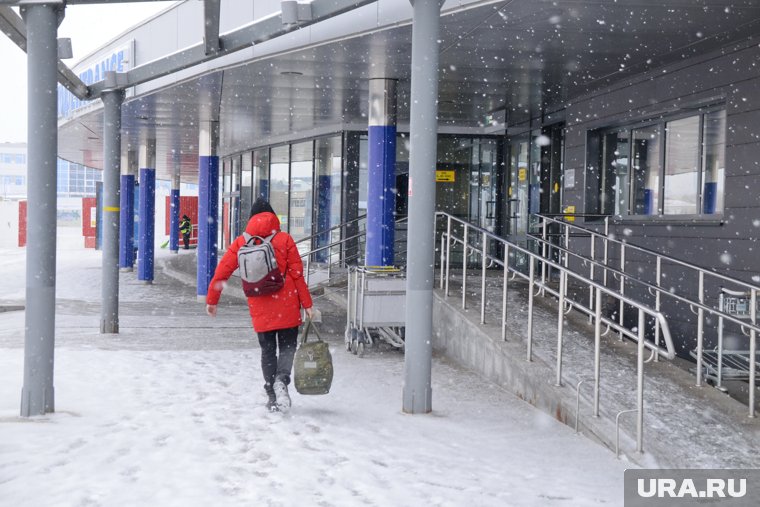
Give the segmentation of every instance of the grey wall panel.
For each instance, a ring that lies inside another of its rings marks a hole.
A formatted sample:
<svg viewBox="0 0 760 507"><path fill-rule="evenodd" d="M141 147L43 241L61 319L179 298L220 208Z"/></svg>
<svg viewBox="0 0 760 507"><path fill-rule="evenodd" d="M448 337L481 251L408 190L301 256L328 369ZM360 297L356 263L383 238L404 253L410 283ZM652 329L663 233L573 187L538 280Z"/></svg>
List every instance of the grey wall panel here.
<svg viewBox="0 0 760 507"><path fill-rule="evenodd" d="M726 175L727 179L735 176L756 175L760 175L760 144L756 143L745 144L730 146L726 147Z"/></svg>
<svg viewBox="0 0 760 507"><path fill-rule="evenodd" d="M726 142L728 146L745 144L760 143L760 109L756 109L736 114L733 109L728 109L727 124ZM760 96L760 87L757 92Z"/></svg>
<svg viewBox="0 0 760 507"><path fill-rule="evenodd" d="M726 179L726 204L729 209L734 208L753 208L757 209L760 216L760 178L758 178L758 167L756 166L755 174L751 175L728 175Z"/></svg>

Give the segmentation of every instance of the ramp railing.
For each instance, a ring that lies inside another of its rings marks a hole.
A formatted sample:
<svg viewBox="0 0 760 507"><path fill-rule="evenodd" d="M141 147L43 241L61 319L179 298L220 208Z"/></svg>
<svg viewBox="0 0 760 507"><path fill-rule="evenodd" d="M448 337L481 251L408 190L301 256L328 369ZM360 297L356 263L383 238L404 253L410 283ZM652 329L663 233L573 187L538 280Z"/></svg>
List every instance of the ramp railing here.
<svg viewBox="0 0 760 507"><path fill-rule="evenodd" d="M564 315L574 309L587 315L594 321L594 345L593 378L594 386L593 415L598 418L601 369L601 329L603 325L616 330L623 336L637 342L637 452L643 452L644 413L644 364L655 356L662 356L672 360L676 355L667 322L663 314L620 293L617 289L608 287L571 270L564 262L555 262L534 251L515 244L480 227L471 224L448 213L438 212L435 219L445 221L445 229L440 231L440 287L448 298L450 291L452 249L461 247L461 265L455 268L462 268L461 306L465 310L467 305L468 268L472 263L473 257L479 261L480 279L480 320L483 325L486 321L486 272L490 266L500 266L502 270L501 329L502 339L506 340L507 317L508 309L507 299L510 281L520 278L528 283L528 301L526 359L532 361L534 298L540 294L548 294L557 298L556 386L562 386ZM638 313L638 324L636 328L630 329L604 316L601 311L602 296L615 299L634 308ZM596 303L593 307L567 293L565 289L570 279L593 288ZM537 276L537 265L550 267L559 273L559 289L555 289L547 280ZM646 339L646 328L647 315L660 332L661 340L665 346ZM518 255L527 260L527 274L517 263ZM645 349L650 349L650 359L645 359Z"/></svg>
<svg viewBox="0 0 760 507"><path fill-rule="evenodd" d="M729 353L724 353L722 327L724 322L734 323L749 340L749 351L731 351L739 355L747 372L749 396L748 403L749 418L755 417L755 401L758 361L756 338L760 328L757 321L757 296L760 290L758 286L640 246L635 245L611 236L609 229L609 217L604 217L604 233L567 221L584 215L536 215L539 219L540 235L534 234L530 237L540 244L545 257L560 255L566 268L570 263L570 259L575 259L583 266L588 267L588 279L595 281L601 275L601 283L606 286L617 281L620 294L625 294L626 289L640 288L654 297L654 309L659 312L664 299L685 304L697 318L697 346L694 354L696 361L696 386L701 387L706 366L716 371L718 384L720 384L724 359ZM719 323L717 365L705 365L704 339L706 318ZM706 303L711 288L715 293L744 294L742 312L737 311L736 305L731 307L722 304L717 308ZM697 285L696 292L681 289L681 284L668 281L673 278L691 278ZM621 300L618 312L618 326L624 325L626 305ZM541 279L543 284L551 277L547 265L542 267ZM588 291L589 308L594 308L594 290L589 284ZM632 269L634 263L630 261L633 254L638 256L638 268ZM653 270L654 280L648 281L643 278ZM659 329L655 329L655 343L660 342ZM641 268L641 263L655 269L649 270ZM615 266L611 258L614 254L618 258ZM587 240L586 246L580 243Z"/></svg>

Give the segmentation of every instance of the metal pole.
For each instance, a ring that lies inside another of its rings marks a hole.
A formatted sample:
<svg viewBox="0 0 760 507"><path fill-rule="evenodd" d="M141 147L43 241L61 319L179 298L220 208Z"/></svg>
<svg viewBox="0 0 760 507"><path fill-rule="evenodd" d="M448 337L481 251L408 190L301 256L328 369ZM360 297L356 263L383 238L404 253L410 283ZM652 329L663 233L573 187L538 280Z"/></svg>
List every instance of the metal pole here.
<svg viewBox="0 0 760 507"><path fill-rule="evenodd" d="M534 289L534 274L535 270L534 265L534 258L529 255L529 289L528 300L527 343L527 361L532 361L532 346L533 324Z"/></svg>
<svg viewBox="0 0 760 507"><path fill-rule="evenodd" d="M100 333L119 333L119 249L120 215L121 114L123 95L122 90L110 90L103 93L101 97L104 105L104 129L103 212L102 279L101 295L102 299L100 329Z"/></svg>
<svg viewBox="0 0 760 507"><path fill-rule="evenodd" d="M560 283L558 301L557 343L557 361L556 381L555 385L559 387L562 385L561 379L562 365L563 329L564 321L565 299L565 292L567 271L563 270L560 274Z"/></svg>
<svg viewBox="0 0 760 507"><path fill-rule="evenodd" d="M445 296L448 297L449 295L450 265L451 239L451 225L452 221L451 216L447 216L446 248L446 257L445 280Z"/></svg>
<svg viewBox="0 0 760 507"><path fill-rule="evenodd" d="M465 310L466 308L466 296L467 256L468 230L468 226L469 225L465 224L463 234L463 249L462 272L462 309Z"/></svg>
<svg viewBox="0 0 760 507"><path fill-rule="evenodd" d="M620 276L620 294L623 295L625 294L625 245L621 244L620 255L621 255L620 266L621 275ZM622 329L624 325L624 316L625 304L622 298L619 303L619 323L620 327L619 336L621 341L625 340L624 339L624 334Z"/></svg>
<svg viewBox="0 0 760 507"><path fill-rule="evenodd" d="M545 286L546 282L547 269L547 265L545 261L548 259L549 254L547 244L547 230L548 222L546 217L541 217L542 221L542 254L543 258L541 270L541 276L542 286Z"/></svg>
<svg viewBox="0 0 760 507"><path fill-rule="evenodd" d="M507 307L508 299L508 270L509 246L505 242L504 247L503 285L502 306L502 340L506 342Z"/></svg>
<svg viewBox="0 0 760 507"><path fill-rule="evenodd" d="M644 328L645 318L643 310L639 308L638 315L638 338L637 371L637 406L638 410L637 419L637 452L643 452L643 434L644 388L644 342L645 332Z"/></svg>
<svg viewBox="0 0 760 507"><path fill-rule="evenodd" d="M750 352L749 356L750 360L749 383L749 418L755 418L755 401L756 381L756 359L757 355L756 342L756 332L753 327L750 333ZM757 322L757 292L753 287L751 290L750 305L751 303L750 312L751 322L754 327Z"/></svg>
<svg viewBox="0 0 760 507"><path fill-rule="evenodd" d="M697 312L698 319L697 328L697 387L701 387L703 374L702 370L703 362L703 349L704 335L703 337L704 311L700 305ZM698 298L701 305L704 301L704 272L700 270L699 275L698 289L699 291Z"/></svg>
<svg viewBox="0 0 760 507"><path fill-rule="evenodd" d="M661 305L661 292L659 289L661 286L661 273L662 275L661 257L657 255L656 264L656 284L658 288L655 295L655 310L660 313ZM660 342L660 326L657 322L655 325L655 344L659 346ZM655 362L659 362L659 354L655 354Z"/></svg>
<svg viewBox="0 0 760 507"><path fill-rule="evenodd" d="M486 253L487 247L487 236L483 231L482 236L482 256L481 289L481 308L480 323L485 325L486 297L486 277L487 257Z"/></svg>
<svg viewBox="0 0 760 507"><path fill-rule="evenodd" d="M591 244L590 247L590 262L589 279L594 282L595 260L595 236L592 232L590 235ZM589 284L589 309L592 310L594 309L594 296L595 290L593 286ZM593 317L589 316L589 321L590 323Z"/></svg>
<svg viewBox="0 0 760 507"><path fill-rule="evenodd" d="M409 221L407 248L408 267L406 293L406 315L405 378L403 390L403 411L407 413L427 413L432 411L431 368L432 342L432 295L434 255L435 172L437 141L437 113L440 9L442 4L439 0L413 0L410 132Z"/></svg>
<svg viewBox="0 0 760 507"><path fill-rule="evenodd" d="M601 289L597 288L595 298L595 304L594 308L595 312L594 333L594 408L593 417L599 417L600 380L600 359L601 320L601 309L602 293Z"/></svg>
<svg viewBox="0 0 760 507"><path fill-rule="evenodd" d="M54 365L55 325L57 184L57 32L59 10L55 5L32 5L21 7L27 28L28 94L28 216L26 263L26 294L24 376L20 414L22 418L54 412L54 388L53 383Z"/></svg>

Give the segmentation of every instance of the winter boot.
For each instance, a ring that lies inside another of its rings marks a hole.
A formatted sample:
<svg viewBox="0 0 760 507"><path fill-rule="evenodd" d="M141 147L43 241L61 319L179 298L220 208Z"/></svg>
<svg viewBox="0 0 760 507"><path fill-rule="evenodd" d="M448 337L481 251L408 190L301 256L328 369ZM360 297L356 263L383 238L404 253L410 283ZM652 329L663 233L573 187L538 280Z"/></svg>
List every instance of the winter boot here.
<svg viewBox="0 0 760 507"><path fill-rule="evenodd" d="M274 389L271 384L267 384L264 386L268 399L266 405L267 410L271 412L278 412L279 410L277 404L276 395Z"/></svg>
<svg viewBox="0 0 760 507"><path fill-rule="evenodd" d="M283 412L287 412L291 406L291 401L288 392L287 384L280 379L274 381L273 387L276 397L276 405L279 410Z"/></svg>

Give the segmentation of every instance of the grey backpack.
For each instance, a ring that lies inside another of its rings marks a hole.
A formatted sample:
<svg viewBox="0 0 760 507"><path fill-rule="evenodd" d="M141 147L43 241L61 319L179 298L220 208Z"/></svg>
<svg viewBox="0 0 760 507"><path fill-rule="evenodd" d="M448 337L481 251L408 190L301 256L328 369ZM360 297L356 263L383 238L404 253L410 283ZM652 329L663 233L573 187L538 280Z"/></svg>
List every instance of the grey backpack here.
<svg viewBox="0 0 760 507"><path fill-rule="evenodd" d="M265 238L244 233L245 244L239 249L237 255L240 275L244 292L249 297L268 295L278 291L284 286L284 275L280 273L271 241L277 233L276 232Z"/></svg>

